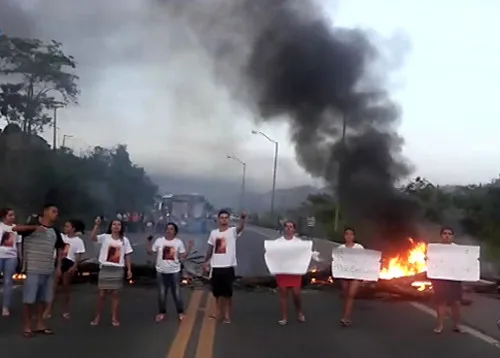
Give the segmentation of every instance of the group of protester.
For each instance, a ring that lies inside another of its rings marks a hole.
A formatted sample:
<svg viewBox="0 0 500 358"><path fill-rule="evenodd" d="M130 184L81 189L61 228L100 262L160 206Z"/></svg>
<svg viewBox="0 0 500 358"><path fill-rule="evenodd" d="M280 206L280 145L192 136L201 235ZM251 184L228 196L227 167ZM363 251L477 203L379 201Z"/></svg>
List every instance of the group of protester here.
<svg viewBox="0 0 500 358"><path fill-rule="evenodd" d="M54 333L44 322L51 316L55 287L62 280L64 296L62 303L63 318L70 319L70 280L76 272L81 256L86 250L81 236L85 227L79 220L70 220L65 223L63 235L55 226L59 214L56 205L49 204L45 206L37 221L28 225L16 225L14 210L7 208L0 211L0 272L3 276L4 289L2 315L9 316L12 297L13 276L17 270L26 274L23 289L23 304L24 336L28 338L37 333L49 335ZM230 213L223 210L218 213L218 228L210 232L203 269L210 275L212 293L216 300L216 308L210 318L230 324L235 269L237 265L236 248L238 238L245 228L246 214L241 215L239 224L235 227L230 226ZM100 323L102 310L106 295L112 295L111 324L116 327L120 325L118 316L119 294L126 278L132 278L131 259L132 247L129 240L124 234L124 226L119 218L112 221L106 233L99 233L102 222L98 217L90 234L91 240L100 244L99 257L98 296L95 316L91 323L94 327ZM186 259L193 247L191 240L186 247L178 237L178 226L173 223L167 223L165 235L153 241L152 235L147 237L146 253L156 256L156 264L159 304L156 322L166 319L166 295L171 292L177 311L178 320L184 320L184 309L180 287L181 281L181 261ZM454 329L459 333L461 292L461 283L437 280L434 284L438 317L435 333L442 333L447 303L452 305ZM288 322L288 299L291 294L299 323L306 321L301 302L301 275L276 274L281 308L281 318L277 323L285 326ZM355 297L362 282L355 280L342 280L344 310L340 322L345 327L350 326ZM285 243L300 239L296 235L294 222L286 221L283 225L284 235L277 239ZM355 229L347 228L344 233L345 243L340 247L346 249L363 249L362 245L355 242ZM446 228L441 231L442 243L453 243L453 230ZM32 325L33 309L36 310L34 330Z"/></svg>

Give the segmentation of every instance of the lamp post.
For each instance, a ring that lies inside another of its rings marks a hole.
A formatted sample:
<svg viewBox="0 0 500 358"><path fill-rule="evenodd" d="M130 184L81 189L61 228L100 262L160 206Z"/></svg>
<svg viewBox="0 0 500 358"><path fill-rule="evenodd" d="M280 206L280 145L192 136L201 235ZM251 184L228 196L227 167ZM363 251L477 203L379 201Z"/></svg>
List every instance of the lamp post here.
<svg viewBox="0 0 500 358"><path fill-rule="evenodd" d="M264 137L269 141L274 144L274 154L273 175L272 187L271 204L271 218L274 218L275 200L276 180L277 174L278 152L279 143L276 141L272 139L267 135L264 133L260 131L252 130L252 134L259 135L263 136Z"/></svg>
<svg viewBox="0 0 500 358"><path fill-rule="evenodd" d="M240 202L240 212L243 212L244 208L245 185L246 177L246 163L234 156L227 155L227 159L230 159L239 162L242 166L242 181L241 185Z"/></svg>

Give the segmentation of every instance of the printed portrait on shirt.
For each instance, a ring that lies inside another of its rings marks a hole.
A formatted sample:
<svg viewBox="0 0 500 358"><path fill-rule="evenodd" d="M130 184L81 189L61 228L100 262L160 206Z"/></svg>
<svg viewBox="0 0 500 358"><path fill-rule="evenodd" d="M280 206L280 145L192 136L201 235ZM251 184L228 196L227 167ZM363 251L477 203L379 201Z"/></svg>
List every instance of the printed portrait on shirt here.
<svg viewBox="0 0 500 358"><path fill-rule="evenodd" d="M175 255L176 251L174 247L170 246L164 246L163 249L163 260L174 261L175 259Z"/></svg>
<svg viewBox="0 0 500 358"><path fill-rule="evenodd" d="M221 238L217 238L215 242L215 253L218 254L226 254L227 252L227 243L225 238L223 237L219 237Z"/></svg>
<svg viewBox="0 0 500 358"><path fill-rule="evenodd" d="M110 246L108 247L107 262L113 263L117 263L116 264L120 263L121 251L121 247L115 246Z"/></svg>
<svg viewBox="0 0 500 358"><path fill-rule="evenodd" d="M14 247L15 245L15 234L14 234L10 232L4 232L2 235L0 245L4 247Z"/></svg>

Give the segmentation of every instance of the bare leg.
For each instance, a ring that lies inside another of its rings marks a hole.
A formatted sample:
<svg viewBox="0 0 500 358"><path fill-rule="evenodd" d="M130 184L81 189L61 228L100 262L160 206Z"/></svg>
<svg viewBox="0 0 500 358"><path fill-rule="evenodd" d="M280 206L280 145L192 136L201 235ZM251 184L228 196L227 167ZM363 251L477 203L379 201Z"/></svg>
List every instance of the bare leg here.
<svg viewBox="0 0 500 358"><path fill-rule="evenodd" d="M287 308L288 289L285 287L281 287L279 288L278 289L279 297L281 312L282 319L279 322L279 324L283 325L287 323L288 307Z"/></svg>
<svg viewBox="0 0 500 358"><path fill-rule="evenodd" d="M69 308L70 298L70 290L71 278L72 278L70 273L67 272L63 274L62 279L62 288L63 300L62 304L63 310L63 318L68 319L70 318L70 312Z"/></svg>
<svg viewBox="0 0 500 358"><path fill-rule="evenodd" d="M437 318L436 322L436 326L434 330L435 333L442 333L442 332L444 328L444 319L445 321L447 307L445 302L438 302L436 308Z"/></svg>
<svg viewBox="0 0 500 358"><path fill-rule="evenodd" d="M292 295L295 308L299 322L303 322L305 321L305 317L303 313L302 307L301 292L301 288L299 287L293 287L292 290Z"/></svg>
<svg viewBox="0 0 500 358"><path fill-rule="evenodd" d="M36 330L39 331L44 331L46 330L44 313L46 312L48 304L39 302L40 303L36 303L37 314L36 321L37 319L36 326Z"/></svg>
<svg viewBox="0 0 500 358"><path fill-rule="evenodd" d="M461 303L460 301L456 301L452 303L451 308L453 325L453 329L458 332L461 331L460 325L461 323Z"/></svg>
<svg viewBox="0 0 500 358"><path fill-rule="evenodd" d="M231 321L231 317L232 301L232 297L224 297L222 303L223 301L224 309L224 323L230 323Z"/></svg>
<svg viewBox="0 0 500 358"><path fill-rule="evenodd" d="M216 302L215 309L215 313L211 315L212 318L217 320L220 319L222 311L223 299L222 297L215 297Z"/></svg>
<svg viewBox="0 0 500 358"><path fill-rule="evenodd" d="M356 280L351 280L353 281L346 282L346 287L345 285L346 290L344 292L345 297L344 298L344 309L342 318L341 323L345 325L349 325L351 321L351 317L354 304L355 297L359 288L360 282Z"/></svg>
<svg viewBox="0 0 500 358"><path fill-rule="evenodd" d="M32 331L31 321L32 317L32 309L31 309L33 305L29 304L24 304L23 307L23 319L24 329L25 335L30 335Z"/></svg>
<svg viewBox="0 0 500 358"><path fill-rule="evenodd" d="M106 292L105 290L99 290L97 303L96 310L95 318L94 319L91 323L91 325L98 325L100 321L103 305L105 300Z"/></svg>
<svg viewBox="0 0 500 358"><path fill-rule="evenodd" d="M60 277L56 276L54 279L53 292L52 301L46 305L46 308L43 314L43 318L46 319L51 318L53 307L55 301L57 296L57 290Z"/></svg>
<svg viewBox="0 0 500 358"><path fill-rule="evenodd" d="M113 290L112 293L112 322L113 326L119 326L120 324L119 320L118 319L119 296L119 291L117 290Z"/></svg>

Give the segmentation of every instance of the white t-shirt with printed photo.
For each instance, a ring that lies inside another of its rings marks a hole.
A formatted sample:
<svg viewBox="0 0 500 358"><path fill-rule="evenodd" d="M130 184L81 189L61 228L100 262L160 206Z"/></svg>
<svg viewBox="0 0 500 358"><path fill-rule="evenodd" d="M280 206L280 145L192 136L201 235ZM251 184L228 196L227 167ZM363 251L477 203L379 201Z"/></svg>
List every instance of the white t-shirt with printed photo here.
<svg viewBox="0 0 500 358"><path fill-rule="evenodd" d="M77 253L78 254L82 254L86 251L84 242L83 241L80 237L76 236L71 238L66 235L62 235L63 241L64 241L66 245L63 251L63 258L69 259L73 262L75 262Z"/></svg>
<svg viewBox="0 0 500 358"><path fill-rule="evenodd" d="M152 246L152 251L157 254L156 264L156 268L157 272L162 273L168 274L173 273L177 273L181 271L181 264L179 259L179 255L184 254L186 251L184 243L180 239L176 238L169 240L164 237L161 237L156 240Z"/></svg>
<svg viewBox="0 0 500 358"><path fill-rule="evenodd" d="M105 266L121 267L125 267L125 255L131 254L133 251L132 247L128 238L124 237L122 240L118 239L114 239L110 234L102 234L97 236L97 241L100 245L99 261L100 265Z"/></svg>
<svg viewBox="0 0 500 358"><path fill-rule="evenodd" d="M17 245L21 243L22 239L21 235L20 235L13 231L14 225L7 225L4 223L0 223L0 259L17 258L18 254Z"/></svg>
<svg viewBox="0 0 500 358"><path fill-rule="evenodd" d="M208 241L209 245L213 246L213 253L210 262L211 268L216 268L233 267L237 266L236 249L236 243L238 235L236 227L230 227L224 231L217 229L211 231Z"/></svg>
<svg viewBox="0 0 500 358"><path fill-rule="evenodd" d="M357 243L353 243L355 244L351 247L348 247L344 244L339 245L337 248L340 249L347 249L345 248L354 249L364 249L364 248L361 244Z"/></svg>

